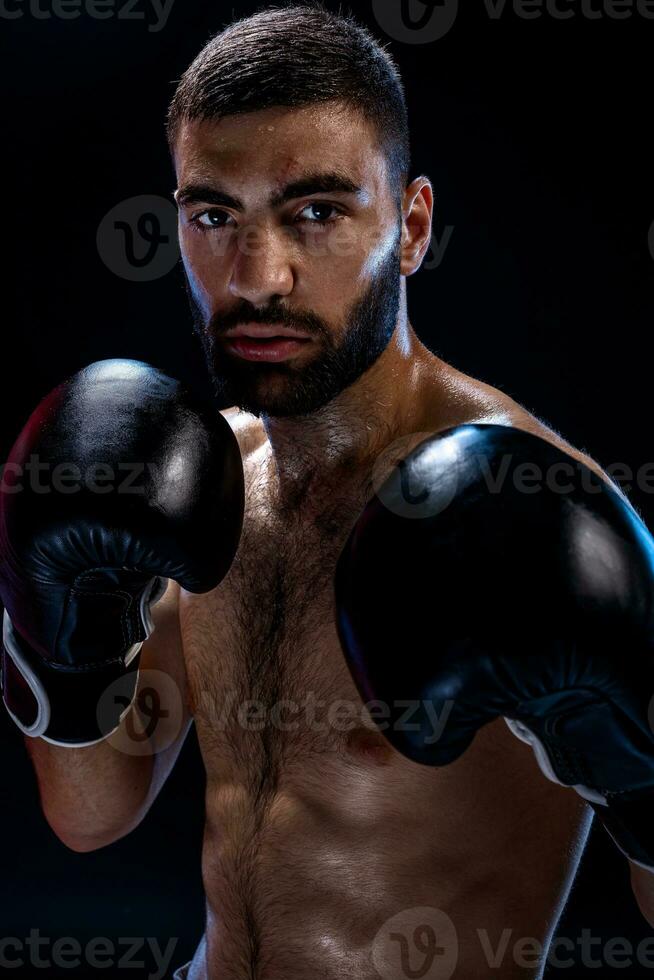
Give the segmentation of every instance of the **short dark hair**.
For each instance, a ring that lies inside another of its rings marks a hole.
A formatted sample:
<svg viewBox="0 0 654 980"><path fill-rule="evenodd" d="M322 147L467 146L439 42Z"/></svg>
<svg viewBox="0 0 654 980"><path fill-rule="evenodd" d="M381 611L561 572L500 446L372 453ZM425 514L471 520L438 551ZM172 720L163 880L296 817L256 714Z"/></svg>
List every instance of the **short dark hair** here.
<svg viewBox="0 0 654 980"><path fill-rule="evenodd" d="M182 76L170 105L167 120L168 140L172 150L181 124L185 120L215 119L277 106L300 107L336 100L360 112L373 126L378 136L378 143L387 161L389 181L396 196L404 190L409 179L410 153L407 109L403 86L397 66L389 53L351 14L336 14L325 9L319 1L266 8L232 23L210 40Z"/></svg>

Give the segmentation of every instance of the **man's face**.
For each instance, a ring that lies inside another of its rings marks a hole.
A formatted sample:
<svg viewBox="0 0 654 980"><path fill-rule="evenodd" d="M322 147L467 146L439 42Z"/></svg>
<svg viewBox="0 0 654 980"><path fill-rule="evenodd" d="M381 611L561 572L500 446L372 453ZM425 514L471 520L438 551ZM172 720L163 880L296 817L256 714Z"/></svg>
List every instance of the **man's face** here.
<svg viewBox="0 0 654 980"><path fill-rule="evenodd" d="M313 413L351 384L374 363L387 346L395 328L400 298L400 213L388 181L384 157L376 145L373 128L352 111L336 103L299 109L275 108L214 121L184 122L175 147L181 247L195 329L201 338L217 397L223 406L236 405L256 415L285 416ZM278 331L296 334L295 340L270 337Z"/></svg>

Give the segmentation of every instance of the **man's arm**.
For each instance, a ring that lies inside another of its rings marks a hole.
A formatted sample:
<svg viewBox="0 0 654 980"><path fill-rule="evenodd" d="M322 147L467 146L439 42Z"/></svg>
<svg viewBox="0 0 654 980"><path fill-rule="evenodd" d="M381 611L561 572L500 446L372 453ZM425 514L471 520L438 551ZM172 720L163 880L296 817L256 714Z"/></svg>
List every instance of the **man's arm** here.
<svg viewBox="0 0 654 980"><path fill-rule="evenodd" d="M608 481L542 440L510 427L466 425L441 433L414 450L365 508L340 557L335 581L340 641L363 698L394 705L393 697L412 695L419 707L419 724L411 732L394 723L384 732L403 754L427 765L445 766L460 758L486 723L503 714L514 734L532 746L542 772L552 781L574 788L590 805L632 864L633 891L647 920L654 918L654 739L649 718L654 680L653 624L654 542L636 512ZM446 719L437 741L430 740L427 708Z"/></svg>
<svg viewBox="0 0 654 980"><path fill-rule="evenodd" d="M468 751L452 765L425 773L423 779L433 780L444 803L422 821L433 836L436 859L447 872L438 891L423 903L444 911L454 925L458 940L457 976L468 978L490 975L507 978L539 977L576 874L592 820L591 809L572 791L547 781L534 762L530 748L512 735L505 723L499 719L481 728Z"/></svg>
<svg viewBox="0 0 654 980"><path fill-rule="evenodd" d="M238 444L227 422L206 402L152 366L113 358L90 365L54 389L32 413L11 451L7 464L15 479L0 492L0 591L4 608L0 677L3 700L12 718L28 738L28 750L35 764L45 816L60 838L79 851L102 846L130 831L143 817L171 767L189 725L178 619L178 586L199 594L215 588L230 566L240 538L244 494L242 464ZM74 494L63 492L54 475L73 462L80 476ZM51 479L44 492L25 476L34 457ZM162 602L160 589L170 578L176 581ZM157 628L152 631L151 608Z"/></svg>
<svg viewBox="0 0 654 980"><path fill-rule="evenodd" d="M116 733L95 745L78 748L56 746L40 738L25 737L25 744L35 769L43 812L54 833L72 850L83 852L103 847L126 835L142 821L168 776L178 756L191 724L178 614L179 586L170 579L165 595L152 609L155 630L142 646L137 696Z"/></svg>

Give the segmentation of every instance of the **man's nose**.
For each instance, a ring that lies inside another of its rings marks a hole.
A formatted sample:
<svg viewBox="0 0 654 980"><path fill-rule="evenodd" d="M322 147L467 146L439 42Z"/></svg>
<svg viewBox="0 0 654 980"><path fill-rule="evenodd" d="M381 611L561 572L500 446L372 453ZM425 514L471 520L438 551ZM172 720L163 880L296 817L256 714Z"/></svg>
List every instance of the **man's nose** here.
<svg viewBox="0 0 654 980"><path fill-rule="evenodd" d="M233 295L257 305L265 304L273 295L288 295L292 291L295 278L292 260L292 244L289 237L280 229L250 226L240 230L237 240L237 245L230 283L230 291Z"/></svg>

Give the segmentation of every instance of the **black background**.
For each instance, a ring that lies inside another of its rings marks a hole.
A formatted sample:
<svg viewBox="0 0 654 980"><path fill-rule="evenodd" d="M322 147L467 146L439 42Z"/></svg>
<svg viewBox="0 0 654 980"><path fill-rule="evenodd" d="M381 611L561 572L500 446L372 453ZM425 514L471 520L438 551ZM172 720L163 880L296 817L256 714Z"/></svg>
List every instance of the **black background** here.
<svg viewBox="0 0 654 980"><path fill-rule="evenodd" d="M635 12L625 19L583 16L579 2L559 3L576 13L571 19L520 17L508 2L501 17L490 18L481 0L468 0L448 34L429 44L404 44L383 33L370 0L350 8L383 40L388 41L405 78L412 125L414 173L428 173L436 191L438 240L449 227L452 235L441 262L408 281L412 324L426 344L461 369L501 388L606 465L621 462L636 470L652 461L649 339L653 311L654 262L647 239L654 216L650 138L653 22ZM162 123L175 80L212 32L259 5L176 0L165 28L156 32L150 4L140 0L129 19L117 15L125 0L117 0L111 19L98 20L83 11L75 20L47 15L49 1L5 2L4 11L17 9L21 17L0 16L4 103L3 210L5 328L0 369L4 397L0 436L4 455L36 401L65 376L99 357L140 357L191 383L206 385L201 355L194 339L178 269L152 281L130 282L109 270L96 245L98 226L111 207L136 195L170 196L174 187ZM110 848L84 855L70 853L51 833L39 811L34 781L20 736L3 713L2 857L4 890L0 936L26 937L33 928L45 936L158 937L162 945L177 936L173 966L190 957L203 929L203 899L199 865L203 807L203 772L193 733L165 789L139 830ZM603 942L622 936L634 943L651 934L630 896L626 865L598 830L594 832L559 933L576 939L586 927ZM585 967L580 963L547 976L645 975L645 968ZM629 496L653 528L653 494L635 486ZM60 976L96 974L87 966ZM119 976L147 975L126 965ZM39 976L33 965L13 975Z"/></svg>

